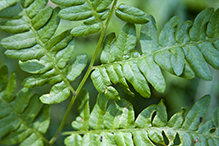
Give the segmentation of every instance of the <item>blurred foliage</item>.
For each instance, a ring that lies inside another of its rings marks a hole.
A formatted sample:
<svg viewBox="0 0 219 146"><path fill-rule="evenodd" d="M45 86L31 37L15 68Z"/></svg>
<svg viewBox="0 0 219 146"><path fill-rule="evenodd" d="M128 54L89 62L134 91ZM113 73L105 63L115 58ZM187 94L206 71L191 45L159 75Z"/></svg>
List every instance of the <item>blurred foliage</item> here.
<svg viewBox="0 0 219 146"><path fill-rule="evenodd" d="M135 111L137 116L145 107L154 103L158 103L161 99L165 99L164 101L170 117L174 113L180 111L181 107L185 107L186 109L190 109L194 102L204 95L209 93L212 98L212 102L209 111L211 113L213 109L219 105L219 72L212 68L211 69L213 76L213 81L205 81L197 77L192 80L188 80L173 76L168 73L163 71L166 81L167 86L165 93L161 94L156 91L152 88L152 95L150 99L142 98L137 92L135 97L130 97L126 95L123 96L133 104ZM173 16L177 16L180 18L180 22L187 20L193 20L196 15L202 10L208 7L212 7L216 9L219 7L219 0L119 0L119 4L124 3L137 7L149 14L153 15L156 19L158 30L160 31L165 23ZM88 37L80 38L76 38L75 53L73 57L79 54L85 53L88 54L89 59L91 59L95 49L99 36L99 33ZM0 46L0 67L5 64L9 69L9 73L13 72L17 73L16 74L18 85L17 89L21 89L23 79L29 75L23 72L18 65L18 61L6 57L4 54L5 49ZM51 116L51 122L50 127L46 135L47 138L51 138L56 131L54 127L58 127L61 121L69 102L69 99L58 105L52 105ZM117 18L113 17L107 30L107 33L114 32L117 34L121 29L125 23ZM97 92L93 86L91 80L88 80L83 88L86 88L90 94L90 103L92 108L96 100ZM71 121L73 121L78 114L77 107L76 102L66 123L66 126L63 130L65 131L72 130L71 126ZM81 22L71 22L62 20L60 25L56 33L61 32L64 30L72 28ZM36 89L34 92L43 93L49 92L50 86L48 85ZM72 86L76 88L80 82L83 76L83 74L77 78L77 82ZM64 137L57 140L56 145L64 145L63 141ZM0 31L0 39L8 35L10 35ZM95 64L101 64L98 57ZM137 25L137 31L140 31L140 26ZM51 3L48 4L55 7L55 5ZM139 44L135 47L139 50ZM118 90L121 92L123 90Z"/></svg>

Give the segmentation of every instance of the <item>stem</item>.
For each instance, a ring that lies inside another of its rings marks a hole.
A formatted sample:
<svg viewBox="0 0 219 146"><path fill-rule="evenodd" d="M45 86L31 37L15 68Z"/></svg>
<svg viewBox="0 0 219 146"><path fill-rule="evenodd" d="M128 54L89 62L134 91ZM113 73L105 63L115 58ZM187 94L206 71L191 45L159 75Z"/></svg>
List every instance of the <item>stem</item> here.
<svg viewBox="0 0 219 146"><path fill-rule="evenodd" d="M102 31L97 45L95 51L88 68L85 74L76 91L74 92L71 100L66 111L62 121L56 133L53 137L49 142L49 145L51 145L55 142L57 138L61 133L62 130L64 126L68 116L74 103L76 98L78 94L81 90L86 81L90 74L96 58L101 45L107 28L111 18L114 11L114 8L118 0L114 0L113 4L111 8L109 16L105 24L105 26L103 26L103 30Z"/></svg>

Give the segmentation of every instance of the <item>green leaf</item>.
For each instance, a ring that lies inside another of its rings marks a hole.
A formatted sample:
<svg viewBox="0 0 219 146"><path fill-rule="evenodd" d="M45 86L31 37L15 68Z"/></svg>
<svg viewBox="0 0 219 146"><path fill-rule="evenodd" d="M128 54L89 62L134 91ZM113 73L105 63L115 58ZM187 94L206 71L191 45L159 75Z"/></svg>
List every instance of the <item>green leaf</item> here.
<svg viewBox="0 0 219 146"><path fill-rule="evenodd" d="M141 71L144 75L148 82L151 83L152 86L158 91L163 93L165 90L166 85L164 80L163 76L159 67L154 61L152 56L150 56L146 58L139 59L138 64L138 66Z"/></svg>
<svg viewBox="0 0 219 146"><path fill-rule="evenodd" d="M195 73L201 77L206 80L212 80L212 76L210 70L201 53L198 48L194 45L189 45L184 47L183 48L185 53L185 57L188 62L191 66Z"/></svg>
<svg viewBox="0 0 219 146"><path fill-rule="evenodd" d="M166 126L167 122L167 115L166 108L162 100L161 100L159 104L157 106L157 113L155 117L154 118L153 123L152 123L154 127L162 127Z"/></svg>
<svg viewBox="0 0 219 146"><path fill-rule="evenodd" d="M123 20L130 23L138 23L143 24L149 21L147 17L147 14L140 10L140 9L124 4L120 4L117 8L115 12L116 16L122 20Z"/></svg>
<svg viewBox="0 0 219 146"><path fill-rule="evenodd" d="M106 112L106 106L107 108L108 99L103 95L105 94L99 94L97 98L97 101L90 115L89 121L89 125L91 129L104 129L104 125L103 124L104 119L103 115L104 116Z"/></svg>
<svg viewBox="0 0 219 146"><path fill-rule="evenodd" d="M141 94L141 96L146 97L150 97L150 91L149 87L145 78L141 73L137 66L137 63L135 62L131 62L127 63L124 63L123 66L123 73L126 79L134 86L135 90Z"/></svg>
<svg viewBox="0 0 219 146"><path fill-rule="evenodd" d="M14 4L17 0L2 0L0 3L0 11Z"/></svg>
<svg viewBox="0 0 219 146"><path fill-rule="evenodd" d="M71 146L75 146L76 145L80 146L81 144L82 139L80 135L72 134L72 135L67 137L64 141L65 145Z"/></svg>
<svg viewBox="0 0 219 146"><path fill-rule="evenodd" d="M120 32L117 40L115 57L116 60L121 60L132 51L133 51L134 48L136 43L136 34L135 25L127 23L122 29L121 32Z"/></svg>
<svg viewBox="0 0 219 146"><path fill-rule="evenodd" d="M99 11L103 11L105 9L111 4L113 0L93 0L92 4L95 10L99 12Z"/></svg>
<svg viewBox="0 0 219 146"><path fill-rule="evenodd" d="M132 127L134 122L134 112L131 103L128 102L123 99L117 102L113 102L107 109L106 113L104 117L104 124L106 129L115 129Z"/></svg>
<svg viewBox="0 0 219 146"><path fill-rule="evenodd" d="M76 37L82 37L87 36L93 33L96 33L101 30L101 28L102 24L100 23L96 23L92 24L88 24L90 25L85 24L79 25L81 26L76 27L71 30L71 34Z"/></svg>
<svg viewBox="0 0 219 146"><path fill-rule="evenodd" d="M49 125L50 120L49 115L49 106L42 105L39 99L39 95L32 95L34 89L29 89L25 88L21 89L15 96L14 92L16 87L15 84L14 74L12 74L7 85L4 90L0 92L0 106L1 110L0 123L0 134L1 138L0 143L2 144L13 145L19 143L22 145L32 144L40 146L44 145L43 144L43 140L45 140L42 135L46 132ZM9 95L9 89L11 93Z"/></svg>
<svg viewBox="0 0 219 146"><path fill-rule="evenodd" d="M201 124L200 117L204 118L210 102L210 97L211 96L207 95L198 100L194 105L185 118L184 117L185 110L184 108L179 112L175 114L168 120L167 117L166 108L162 100L160 102L158 105L152 105L143 110L138 116L136 120L134 118L134 110L131 104L127 101L123 99L118 101L108 102L108 100L103 94L99 94L97 100L96 104L91 112L89 120L87 119L90 123L86 130L80 131L84 128L83 126L77 131L67 132L72 134L65 139L65 144L68 146L76 143L82 145L86 144L95 145L150 145L152 146L161 144L162 145L176 145L176 139L178 136L180 140L177 145L190 145L194 144L193 140L194 141L198 138L197 144L207 145L211 145L216 146L219 139L218 132L218 119L219 111L217 108L214 112L213 120L208 120L205 124ZM77 122L81 122L82 125L84 121L78 121L76 117L76 119L73 123ZM84 98L84 103L87 103L87 98ZM80 111L80 113L84 114L84 111ZM88 112L87 107L85 112ZM79 134L84 134L80 137ZM76 125L71 125L74 127ZM165 143L166 139L168 141Z"/></svg>
<svg viewBox="0 0 219 146"><path fill-rule="evenodd" d="M46 0L29 0L27 1L22 1L18 2L15 6L6 8L0 12L0 19L7 25L0 24L0 29L10 32L15 33L15 34L5 38L1 40L1 45L7 49L9 49L4 53L9 57L20 60L19 63L21 69L25 71L34 75L27 78L23 81L24 87L29 87L42 86L48 83L54 85L51 90L49 94L42 95L40 99L44 102L48 104L57 103L61 102L69 97L71 91L75 90L70 86L70 82L76 79L80 75L82 71L85 67L87 62L87 55L79 55L74 62L69 60L71 59L74 49L74 42L73 37L70 33L70 30L67 30L58 34L54 36L54 34L59 24L60 20L58 16L60 9L58 7L54 9L50 7L45 7L48 1ZM6 12L10 12L13 14L6 14ZM17 13L13 13L14 10Z"/></svg>
<svg viewBox="0 0 219 146"><path fill-rule="evenodd" d="M99 32L104 26L103 25L103 21L108 18L109 11L107 8L112 2L112 0L86 0L88 1L82 0L71 1L67 0L68 1L62 0L53 0L54 3L61 6L66 6L61 8L64 8L60 11L59 16L63 19L72 21L76 21L83 20L83 23L80 25L73 28L72 29L71 33L73 36L80 37L88 36L88 35Z"/></svg>
<svg viewBox="0 0 219 146"><path fill-rule="evenodd" d="M80 5L79 5L66 8L61 10L59 14L59 15L62 19L71 20L75 20L73 21L79 20L83 20L92 16L92 11L87 3L85 3Z"/></svg>
<svg viewBox="0 0 219 146"><path fill-rule="evenodd" d="M75 1L69 0L51 0L52 2L58 5L65 6L71 6L80 5L84 3L85 3L86 0L73 0Z"/></svg>
<svg viewBox="0 0 219 146"><path fill-rule="evenodd" d="M210 104L210 97L211 96L207 95L205 96L200 99L194 104L192 108L188 113L185 119L185 121L182 126L182 128L186 130L190 130L194 131L198 129L198 125L200 124L200 117L204 118L205 115L207 111Z"/></svg>
<svg viewBox="0 0 219 146"><path fill-rule="evenodd" d="M49 94L45 94L40 97L41 102L45 103L46 104L50 104L59 103L63 101L69 97L70 95L70 91L69 89L63 81L61 82L56 84L52 87L50 92Z"/></svg>
<svg viewBox="0 0 219 146"><path fill-rule="evenodd" d="M121 84L121 79L125 79L133 85L134 89L144 97L150 97L150 90L147 83L149 83L159 92L164 92L166 86L164 77L161 68L174 75L188 79L193 79L197 75L205 80L212 80L212 75L208 66L209 64L217 70L219 67L219 47L218 42L219 36L216 31L218 26L217 20L219 13L217 9L215 13L211 7L200 12L195 19L194 24L190 21L185 21L179 26L179 17L172 17L164 26L158 35L155 19L151 16L147 16L149 22L142 25L140 37L141 52L135 50L136 42L135 26L133 24L127 23L122 29L117 39L114 33L107 35L103 43L103 50L100 56L100 59L102 63L100 66L96 66L95 70L99 68L106 68L110 81L114 84L119 84L126 93L133 96L133 95L129 88L125 82ZM122 72L116 72L114 68L122 66ZM93 82L95 82L96 78L92 78ZM95 88L98 88L95 83ZM102 94L105 91L101 91Z"/></svg>
<svg viewBox="0 0 219 146"><path fill-rule="evenodd" d="M105 68L101 68L97 70L96 70L91 74L91 78L93 81L94 86L95 86L98 91L98 92L103 93L104 93L107 98L112 99L119 99L120 97L119 98L118 93L111 85L110 87L111 83L110 80Z"/></svg>
<svg viewBox="0 0 219 146"><path fill-rule="evenodd" d="M1 80L0 85L0 92L4 89L7 84L8 78L8 68L6 66L2 66L0 69L0 82Z"/></svg>
<svg viewBox="0 0 219 146"><path fill-rule="evenodd" d="M82 129L87 130L89 127L90 110L89 103L89 95L87 91L86 90L82 90L77 98L78 103L78 107L79 115L77 118L77 121L72 122L72 127L77 130Z"/></svg>

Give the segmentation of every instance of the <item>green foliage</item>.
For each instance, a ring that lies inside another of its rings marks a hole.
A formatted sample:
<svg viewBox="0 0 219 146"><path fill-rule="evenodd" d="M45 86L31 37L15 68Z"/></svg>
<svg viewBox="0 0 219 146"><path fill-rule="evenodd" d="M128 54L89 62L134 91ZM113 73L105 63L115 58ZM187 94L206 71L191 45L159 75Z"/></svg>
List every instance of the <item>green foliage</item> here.
<svg viewBox="0 0 219 146"><path fill-rule="evenodd" d="M88 95L84 90L81 96L78 97L80 115L72 123L72 127L78 131L82 131L83 135L82 137L78 132L71 132L71 135L65 139L65 144L68 146L93 144L98 145L154 145L158 144L167 145L176 145L176 138L178 135L179 139L178 144L187 146L197 139L196 145L214 145L216 146L219 139L218 130L218 124L217 120L219 111L217 108L214 112L213 119L208 121L204 124L202 124L202 120L203 120L210 104L210 96L207 95L198 100L184 118L185 110L184 108L179 112L175 114L167 121L167 115L166 108L162 100L156 105L152 105L144 109L135 120L134 110L131 103L123 99L118 101L114 101L107 106L108 99L102 94L98 95L96 104L90 114ZM84 110L80 110L82 106ZM168 138L166 141L164 137Z"/></svg>
<svg viewBox="0 0 219 146"><path fill-rule="evenodd" d="M109 13L109 9L106 8L112 3L112 0L77 0L73 1L57 0L52 0L54 3L64 7L59 13L60 18L67 20L76 21L80 20L84 20L82 24L80 26L76 27L71 30L71 34L74 36L81 37L87 36L91 34L96 33L101 30L101 29L103 26L103 21L108 17Z"/></svg>
<svg viewBox="0 0 219 146"><path fill-rule="evenodd" d="M30 145L41 146L44 142L42 141L48 142L43 136L47 130L50 122L50 118L49 113L50 106L41 104L39 99L39 95L36 94L32 95L33 89L24 88L20 90L16 95L15 93L16 83L15 79L15 75L13 72L8 80L8 75L7 68L8 67L4 66L0 68L1 79L0 86L1 87L0 92L0 107L1 111L0 122L0 136L1 138L0 143L10 145L20 143L21 146Z"/></svg>
<svg viewBox="0 0 219 146"><path fill-rule="evenodd" d="M197 101L184 118L185 108L168 119L168 115L163 100L156 104L148 106L136 118L134 109L131 102L121 96L118 86L128 95L134 97L135 93L130 85L143 97L149 98L151 94L150 86L162 94L165 90L167 85L163 73L163 69L176 76L192 80L196 75L208 81L213 79L208 64L219 71L219 9L208 8L199 13L193 22L186 21L179 25L179 18L174 16L165 24L162 30L158 32L155 20L152 16L137 8L123 3L117 5L118 0L50 0L58 6L54 8L47 6L49 0L1 0L0 5L0 30L12 34L2 39L0 43L6 50L4 55L18 61L19 67L22 71L27 72L28 76L22 82L24 87L17 92L15 73L11 73L10 77L6 66L0 67L0 143L8 145L20 143L20 145L52 145L60 134L69 136L63 141L67 145L155 145L159 144L164 145L215 145L219 142L218 125L219 109L214 111L212 120L202 123L210 103L210 96L206 95ZM48 141L44 136L50 123L49 104L56 104L65 101L69 96L72 96L65 114L56 133ZM87 69L88 58L86 54L82 54L75 57L74 52L77 41L76 37L84 37L101 31L94 54ZM82 87L90 76L94 86L99 93L94 108L90 110L89 93ZM75 101L77 101L79 115L72 123L72 127L77 131L62 132L65 123ZM114 31L106 35L106 30L114 13L118 18L126 23L117 36ZM71 21L82 21L82 24L60 33L56 32L60 24L60 19ZM48 84L52 85L48 93L33 94L36 87L43 87ZM94 65L99 49L103 46L100 57L101 65ZM82 73L86 67L86 72L82 78L78 78ZM81 80L79 84L75 84L77 79ZM136 26L140 28L140 35L138 30Z"/></svg>
<svg viewBox="0 0 219 146"><path fill-rule="evenodd" d="M82 71L86 65L87 60L87 56L83 54L79 56L73 61L69 61L73 53L74 49L74 39L69 30L67 30L59 34L54 36L54 34L59 24L60 18L57 16L60 9L58 8L53 9L50 7L46 7L47 1L34 1L22 1L0 12L0 16L2 21L0 29L15 34L6 38L1 41L1 45L8 49L5 53L8 57L20 60L19 64L22 70L35 75L29 77L24 80L23 85L29 88L37 86L41 86L47 83L54 85L51 90L50 94L41 95L40 100L44 103L52 104L53 103L59 103L66 99L70 96L70 90L75 90L70 86L70 82L74 80ZM16 11L16 13L12 12Z"/></svg>
<svg viewBox="0 0 219 146"><path fill-rule="evenodd" d="M219 55L218 40L219 36L218 33L219 9L215 12L211 7L201 12L196 18L193 25L191 21L186 21L180 26L178 26L179 20L176 16L171 18L165 25L159 34L158 34L155 21L153 17L149 16L150 21L142 26L140 36L141 52L133 51L136 44L136 38L135 25L127 23L121 31L117 39L116 39L115 34L110 34L105 38L104 45L104 50L102 51L101 58L102 66L96 66L91 78L96 88L100 93L104 93L110 99L116 96L119 100L118 93L115 88L110 85L115 84L119 84L125 91L131 95L133 94L129 89L125 79L131 83L137 92L138 92L144 97L150 97L151 93L148 84L149 83L159 92L164 93L166 85L164 78L161 72L161 68L172 74L185 78L190 79L194 78L196 74L205 80L212 80L212 75L207 64L211 65L214 69L219 69ZM108 91L109 88L112 91Z"/></svg>

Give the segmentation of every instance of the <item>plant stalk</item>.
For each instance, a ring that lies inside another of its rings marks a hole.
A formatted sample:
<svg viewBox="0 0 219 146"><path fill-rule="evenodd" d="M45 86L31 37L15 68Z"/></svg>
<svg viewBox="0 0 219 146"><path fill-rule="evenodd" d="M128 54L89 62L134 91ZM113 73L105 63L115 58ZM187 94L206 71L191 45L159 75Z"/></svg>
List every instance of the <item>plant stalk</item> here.
<svg viewBox="0 0 219 146"><path fill-rule="evenodd" d="M85 74L76 91L74 92L71 100L66 111L61 123L56 133L51 139L49 142L49 145L51 145L55 142L59 135L61 135L61 132L64 126L68 116L74 103L76 98L78 94L81 90L86 81L89 76L91 72L96 58L99 51L104 38L105 34L107 28L113 13L117 2L119 0L114 0L113 4L111 8L109 16L105 24L106 25L103 25L101 34L97 45L95 51L88 68Z"/></svg>

